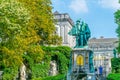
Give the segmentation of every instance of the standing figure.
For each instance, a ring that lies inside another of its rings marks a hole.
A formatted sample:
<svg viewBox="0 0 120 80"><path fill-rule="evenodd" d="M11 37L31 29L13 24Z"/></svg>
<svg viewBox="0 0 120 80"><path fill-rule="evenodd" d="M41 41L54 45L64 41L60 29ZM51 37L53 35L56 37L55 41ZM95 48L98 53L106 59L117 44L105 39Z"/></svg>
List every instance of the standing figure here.
<svg viewBox="0 0 120 80"><path fill-rule="evenodd" d="M103 73L103 68L100 64L99 70L99 74L101 78Z"/></svg>
<svg viewBox="0 0 120 80"><path fill-rule="evenodd" d="M68 34L76 37L76 43L75 48L78 48L83 47L87 45L87 42L91 35L88 25L82 21L78 20L77 19L76 23L72 28Z"/></svg>
<svg viewBox="0 0 120 80"><path fill-rule="evenodd" d="M116 48L114 49L113 50L114 58L117 58L117 52Z"/></svg>
<svg viewBox="0 0 120 80"><path fill-rule="evenodd" d="M54 60L50 62L50 68L49 75L51 76L53 76L57 75L57 64L55 60Z"/></svg>
<svg viewBox="0 0 120 80"><path fill-rule="evenodd" d="M93 73L94 71L93 58L93 52L90 52L89 57L89 65L90 73Z"/></svg>
<svg viewBox="0 0 120 80"><path fill-rule="evenodd" d="M22 65L20 67L20 80L26 80L26 67L22 62Z"/></svg>

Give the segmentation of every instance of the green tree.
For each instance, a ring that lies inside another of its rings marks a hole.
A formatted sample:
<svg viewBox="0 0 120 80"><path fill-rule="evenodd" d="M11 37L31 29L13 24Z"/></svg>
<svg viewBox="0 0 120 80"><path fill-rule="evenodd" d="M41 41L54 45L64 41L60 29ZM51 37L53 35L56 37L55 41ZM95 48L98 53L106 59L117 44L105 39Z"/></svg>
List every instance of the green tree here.
<svg viewBox="0 0 120 80"><path fill-rule="evenodd" d="M21 2L27 7L30 12L31 16L30 23L29 21L29 26L34 28L40 37L40 42L38 42L42 45L47 44L47 45L54 44L61 44L62 42L62 40L59 36L55 35L55 32L56 28L55 30L54 18L52 12L51 0L31 0L33 1L29 0L18 0Z"/></svg>
<svg viewBox="0 0 120 80"><path fill-rule="evenodd" d="M15 55L18 61L15 63L19 63L17 64L21 63L22 60L21 59L19 55L24 52L22 51L27 48L26 47L27 45L23 43L26 43L24 38L22 37L25 37L24 33L26 33L26 26L30 18L30 16L27 9L24 8L22 4L14 0L1 0L0 3L0 7L1 5L0 10L0 40L1 38L0 46L0 50L4 59L2 59L4 63L8 66L12 65L8 62L14 62L8 59L14 59L14 57Z"/></svg>
<svg viewBox="0 0 120 80"><path fill-rule="evenodd" d="M115 73L120 73L120 58L112 58L111 60L112 66L111 64L112 68L112 72Z"/></svg>
<svg viewBox="0 0 120 80"><path fill-rule="evenodd" d="M38 34L37 34L35 29L33 28L35 27L29 27L29 23L32 17L31 18L30 12L23 4L15 0L0 0L0 68L4 70L3 79L4 80L13 80L15 77L18 71L19 66L24 62L23 54L27 55L34 56L34 62L40 62L43 56L43 52L39 45L37 45L40 39Z"/></svg>
<svg viewBox="0 0 120 80"><path fill-rule="evenodd" d="M18 70L19 66L23 63L29 66L30 65L31 65L34 63L40 63L44 55L44 53L39 44L38 43L42 44L40 45L47 44L61 44L61 38L58 36L54 34L55 30L55 27L53 17L51 10L52 9L50 0L32 0L34 1L28 0L0 0L0 69L4 70L3 79L4 80L13 80L18 72ZM30 62L27 62L28 61Z"/></svg>
<svg viewBox="0 0 120 80"><path fill-rule="evenodd" d="M117 29L116 30L117 35L118 33L119 42L118 46L117 50L118 48L118 53L120 53L120 10L117 10L114 15L115 15L115 21L118 25Z"/></svg>
<svg viewBox="0 0 120 80"><path fill-rule="evenodd" d="M111 73L107 76L107 80L118 80L120 77L119 75L120 71L120 58L112 58L111 61L112 66L111 64L112 68L112 73ZM120 53L120 10L118 10L114 13L115 21L118 26L116 30L116 33L119 35L117 35L119 39L117 50L118 50L118 53Z"/></svg>
<svg viewBox="0 0 120 80"><path fill-rule="evenodd" d="M117 33L119 38L120 38L120 10L117 10L115 13L115 21L118 25L118 29L117 27L116 32Z"/></svg>

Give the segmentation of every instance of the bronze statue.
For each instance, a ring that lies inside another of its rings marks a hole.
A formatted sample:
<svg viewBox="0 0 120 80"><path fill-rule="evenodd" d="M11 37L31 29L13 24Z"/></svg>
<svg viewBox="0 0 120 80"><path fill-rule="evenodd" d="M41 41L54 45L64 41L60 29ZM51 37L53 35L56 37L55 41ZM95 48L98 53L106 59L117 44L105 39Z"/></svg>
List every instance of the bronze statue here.
<svg viewBox="0 0 120 80"><path fill-rule="evenodd" d="M76 37L76 44L75 48L78 48L83 47L87 45L87 42L91 35L91 33L87 24L82 21L78 20L77 19L76 23L72 28L68 34Z"/></svg>

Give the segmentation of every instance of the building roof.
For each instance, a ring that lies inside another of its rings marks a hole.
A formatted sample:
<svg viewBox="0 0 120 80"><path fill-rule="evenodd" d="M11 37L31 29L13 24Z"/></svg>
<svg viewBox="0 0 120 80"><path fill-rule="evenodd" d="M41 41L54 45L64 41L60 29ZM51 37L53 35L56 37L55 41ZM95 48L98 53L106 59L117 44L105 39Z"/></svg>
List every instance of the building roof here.
<svg viewBox="0 0 120 80"><path fill-rule="evenodd" d="M54 14L55 18L58 22L63 21L68 21L73 27L74 22L73 21L70 17L68 13L60 13L57 11L56 11L52 14ZM58 17L59 15L59 19Z"/></svg>
<svg viewBox="0 0 120 80"><path fill-rule="evenodd" d="M54 14L61 14L57 11L55 11Z"/></svg>
<svg viewBox="0 0 120 80"><path fill-rule="evenodd" d="M97 39L95 38L91 38L89 41L89 43L108 43L113 42L111 43L116 42L118 41L118 38L101 38Z"/></svg>

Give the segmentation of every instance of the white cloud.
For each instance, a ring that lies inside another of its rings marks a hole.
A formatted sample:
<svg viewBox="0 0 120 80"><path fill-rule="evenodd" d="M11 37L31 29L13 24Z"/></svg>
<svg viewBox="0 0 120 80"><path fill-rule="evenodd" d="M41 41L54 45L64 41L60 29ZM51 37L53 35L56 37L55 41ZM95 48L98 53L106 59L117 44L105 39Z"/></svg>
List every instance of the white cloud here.
<svg viewBox="0 0 120 80"><path fill-rule="evenodd" d="M88 8L85 0L72 0L69 7L71 9L76 13L84 13L88 12Z"/></svg>
<svg viewBox="0 0 120 80"><path fill-rule="evenodd" d="M114 10L119 9L120 9L120 4L117 2L120 0L99 0L98 3L104 8L109 8Z"/></svg>

